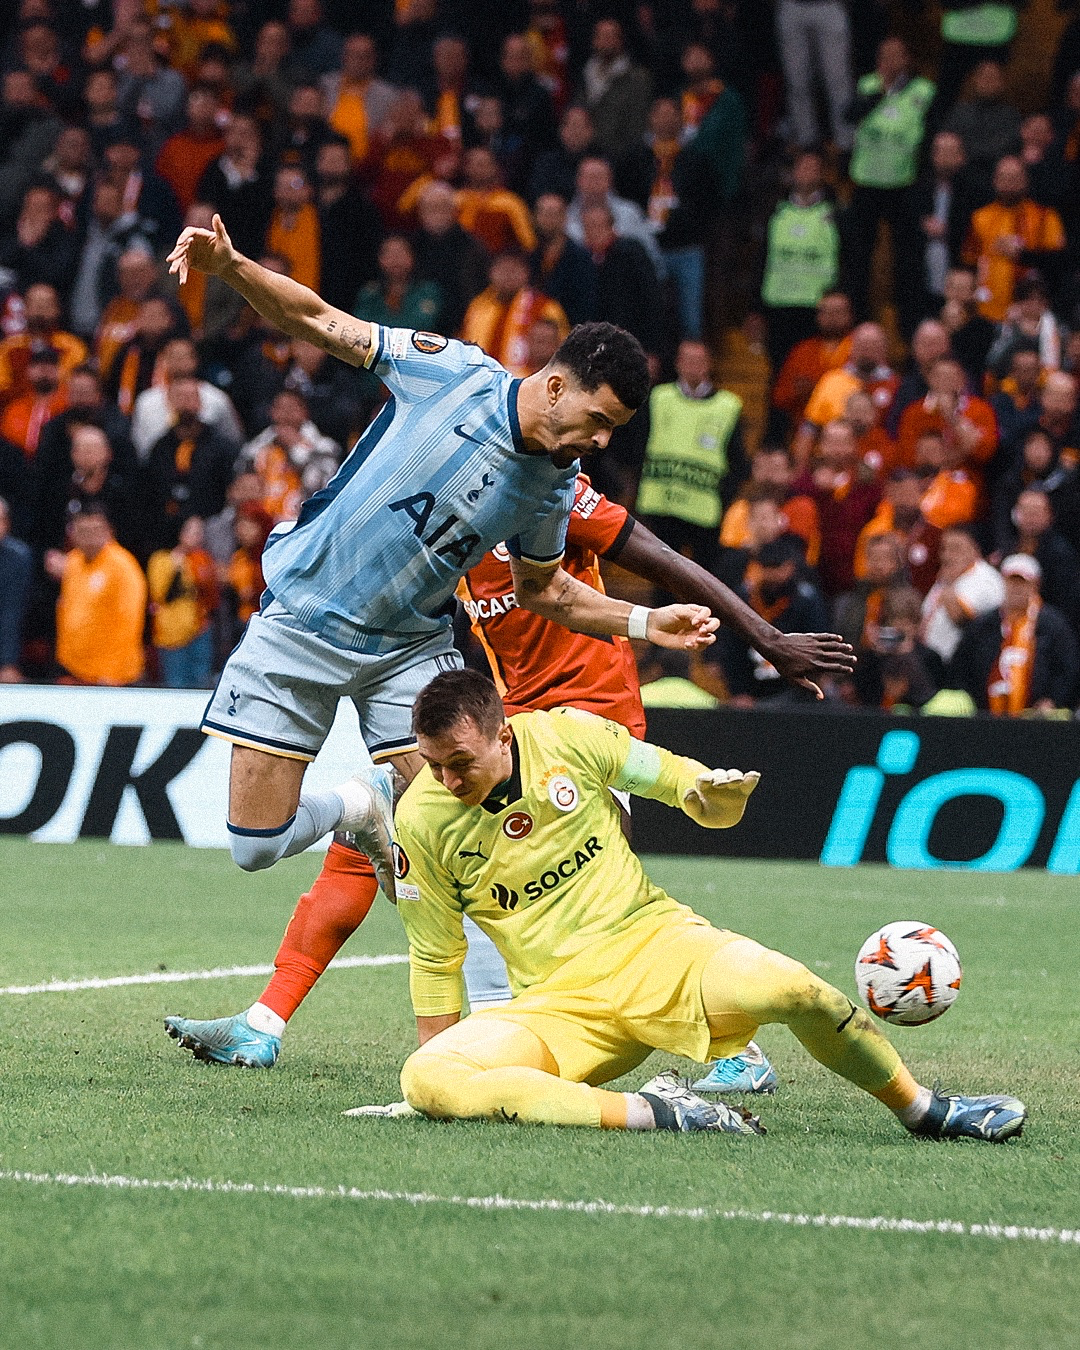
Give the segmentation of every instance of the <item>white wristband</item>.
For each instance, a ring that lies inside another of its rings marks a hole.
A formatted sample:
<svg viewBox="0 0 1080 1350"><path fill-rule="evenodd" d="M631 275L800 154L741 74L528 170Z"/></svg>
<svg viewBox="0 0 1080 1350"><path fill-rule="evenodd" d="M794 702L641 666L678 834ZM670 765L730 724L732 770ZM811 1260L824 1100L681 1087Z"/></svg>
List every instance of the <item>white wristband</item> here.
<svg viewBox="0 0 1080 1350"><path fill-rule="evenodd" d="M631 609L627 618L627 637L633 639L647 640L648 632L648 623L652 610L646 606L636 605Z"/></svg>

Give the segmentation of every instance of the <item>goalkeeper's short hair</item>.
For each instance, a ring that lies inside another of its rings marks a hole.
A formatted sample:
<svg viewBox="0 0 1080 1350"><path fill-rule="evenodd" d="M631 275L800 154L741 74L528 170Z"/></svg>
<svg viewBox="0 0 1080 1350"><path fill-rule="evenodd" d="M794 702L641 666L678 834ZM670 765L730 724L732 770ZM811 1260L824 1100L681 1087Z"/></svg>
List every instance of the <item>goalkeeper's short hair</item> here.
<svg viewBox="0 0 1080 1350"><path fill-rule="evenodd" d="M445 733L465 719L472 720L484 734L493 737L506 718L501 698L491 679L476 671L465 669L445 672L437 676L421 691L414 705L412 720L414 734L435 737Z"/></svg>

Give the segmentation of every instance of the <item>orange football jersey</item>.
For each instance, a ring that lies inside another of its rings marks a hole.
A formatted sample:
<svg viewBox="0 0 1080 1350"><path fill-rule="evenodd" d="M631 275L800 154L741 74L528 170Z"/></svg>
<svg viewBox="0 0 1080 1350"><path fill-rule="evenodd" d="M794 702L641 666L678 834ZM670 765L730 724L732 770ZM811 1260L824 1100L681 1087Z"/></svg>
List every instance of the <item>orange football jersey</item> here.
<svg viewBox="0 0 1080 1350"><path fill-rule="evenodd" d="M458 593L491 666L493 676L509 714L531 709L547 710L562 706L573 706L618 721L639 739L645 735L645 722L635 661L628 641L623 638L600 638L576 633L517 606L506 546L502 543L482 559L459 583ZM563 568L576 578L600 591L604 590L597 557L622 545L635 524L628 512L595 490L584 475L578 475L575 503L569 521Z"/></svg>

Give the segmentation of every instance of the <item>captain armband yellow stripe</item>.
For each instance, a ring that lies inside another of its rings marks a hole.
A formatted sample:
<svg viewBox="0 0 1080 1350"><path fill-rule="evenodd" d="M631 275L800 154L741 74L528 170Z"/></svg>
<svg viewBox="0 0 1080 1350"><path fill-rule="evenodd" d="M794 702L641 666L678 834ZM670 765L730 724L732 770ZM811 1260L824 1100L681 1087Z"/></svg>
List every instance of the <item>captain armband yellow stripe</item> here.
<svg viewBox="0 0 1080 1350"><path fill-rule="evenodd" d="M655 786L661 776L662 764L659 748L652 744L632 738L626 759L616 778L611 784L613 788L635 795L645 795Z"/></svg>

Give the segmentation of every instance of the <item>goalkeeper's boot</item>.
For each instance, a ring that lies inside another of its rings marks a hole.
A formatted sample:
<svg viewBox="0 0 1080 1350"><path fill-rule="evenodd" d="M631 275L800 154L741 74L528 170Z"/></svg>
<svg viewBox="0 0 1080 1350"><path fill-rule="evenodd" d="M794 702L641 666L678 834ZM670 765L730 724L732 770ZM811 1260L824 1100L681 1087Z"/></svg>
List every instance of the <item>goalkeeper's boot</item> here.
<svg viewBox="0 0 1080 1350"><path fill-rule="evenodd" d="M393 846L393 774L388 767L375 767L348 780L336 789L345 804L345 813L339 825L339 840L367 855L370 859L380 886L387 898L396 903Z"/></svg>
<svg viewBox="0 0 1080 1350"><path fill-rule="evenodd" d="M1004 1142L1020 1135L1027 1117L1027 1109L1021 1101L1009 1095L978 1096L944 1095L934 1089L926 1116L911 1130L914 1134L940 1140L969 1138L992 1142Z"/></svg>
<svg viewBox="0 0 1080 1350"><path fill-rule="evenodd" d="M644 1098L653 1109L657 1128L683 1132L707 1130L745 1134L764 1134L765 1130L758 1119L743 1109L721 1101L709 1102L694 1094L675 1072L669 1070L655 1077L638 1090L638 1095Z"/></svg>
<svg viewBox="0 0 1080 1350"><path fill-rule="evenodd" d="M245 1012L233 1016L210 1020L196 1020L174 1016L165 1019L165 1027L169 1035L174 1038L198 1060L254 1068L270 1068L275 1064L281 1049L281 1037L251 1027Z"/></svg>
<svg viewBox="0 0 1080 1350"><path fill-rule="evenodd" d="M704 1076L691 1086L695 1093L713 1094L737 1093L772 1094L778 1090L778 1075L756 1042L751 1041L742 1053L715 1061Z"/></svg>

